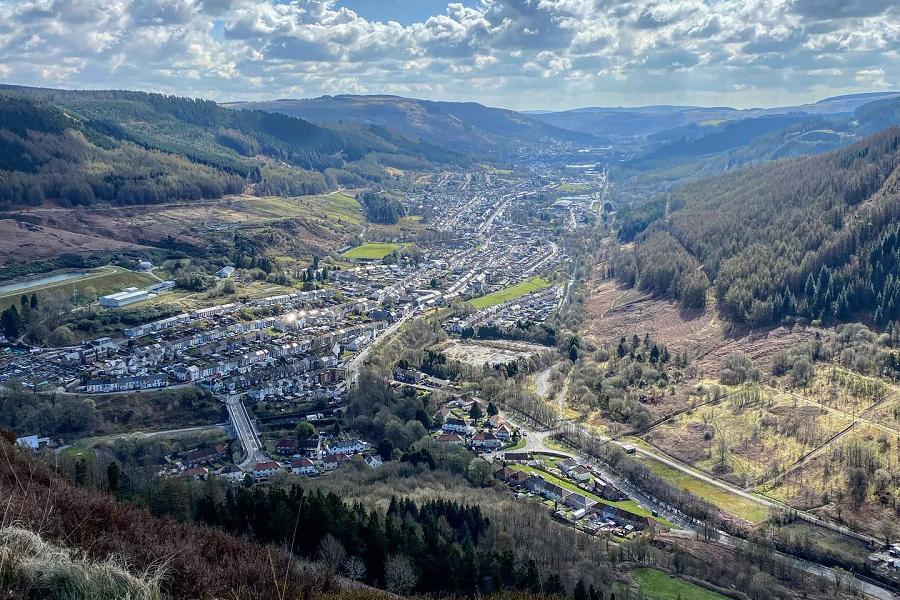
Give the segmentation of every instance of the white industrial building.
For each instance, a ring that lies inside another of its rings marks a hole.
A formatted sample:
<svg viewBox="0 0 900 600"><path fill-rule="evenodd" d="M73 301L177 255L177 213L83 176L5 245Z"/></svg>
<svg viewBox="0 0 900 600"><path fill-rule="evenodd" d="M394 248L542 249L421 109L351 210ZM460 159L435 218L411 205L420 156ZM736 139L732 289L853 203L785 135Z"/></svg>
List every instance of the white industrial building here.
<svg viewBox="0 0 900 600"><path fill-rule="evenodd" d="M101 297L100 300L100 305L106 307L121 307L145 300L150 298L151 294L145 290L140 290L134 287L129 287L120 292Z"/></svg>

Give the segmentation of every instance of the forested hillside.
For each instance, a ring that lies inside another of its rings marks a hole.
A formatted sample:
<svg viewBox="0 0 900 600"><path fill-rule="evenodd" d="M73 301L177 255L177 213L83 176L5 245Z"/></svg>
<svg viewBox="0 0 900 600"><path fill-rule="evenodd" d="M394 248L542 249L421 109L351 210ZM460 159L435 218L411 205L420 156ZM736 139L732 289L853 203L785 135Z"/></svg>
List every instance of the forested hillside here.
<svg viewBox="0 0 900 600"><path fill-rule="evenodd" d="M559 128L531 116L508 110L488 107L472 102L438 102L384 95L338 95L307 99L289 99L260 102L236 103L230 106L235 108L263 110L303 118L318 124L328 125L339 122L358 123L387 128L413 138L443 146L462 148L480 155L507 151L520 145L546 141L567 142L589 144L597 141L592 135Z"/></svg>
<svg viewBox="0 0 900 600"><path fill-rule="evenodd" d="M636 237L636 248L619 255L615 268L618 278L653 292L678 297L684 304L696 306L708 278L725 313L731 320L763 326L791 316L827 322L866 317L883 326L900 317L900 148L900 128L892 128L843 149L820 156L785 160L687 184L672 194L669 216L660 218ZM636 222L627 219L621 228L630 236L641 227L647 212L633 211Z"/></svg>
<svg viewBox="0 0 900 600"><path fill-rule="evenodd" d="M317 193L339 185L360 185L385 178L384 166L406 169L426 168L436 163L465 163L462 154L411 140L379 128L354 125L327 128L277 113L230 110L210 101L124 91L68 91L0 86L0 206L35 205L48 200L70 206L106 202L121 205L212 198L240 191L253 182L259 194L293 195Z"/></svg>

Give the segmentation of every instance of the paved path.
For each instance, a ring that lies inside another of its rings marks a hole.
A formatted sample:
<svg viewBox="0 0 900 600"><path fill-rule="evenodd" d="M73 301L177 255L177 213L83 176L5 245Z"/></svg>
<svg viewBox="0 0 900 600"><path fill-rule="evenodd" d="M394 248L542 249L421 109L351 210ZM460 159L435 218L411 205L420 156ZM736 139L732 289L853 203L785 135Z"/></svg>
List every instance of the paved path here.
<svg viewBox="0 0 900 600"><path fill-rule="evenodd" d="M225 401L234 433L244 448L245 458L238 466L245 471L252 470L257 462L270 460L266 454L257 432L249 417L247 410L238 396L234 396Z"/></svg>

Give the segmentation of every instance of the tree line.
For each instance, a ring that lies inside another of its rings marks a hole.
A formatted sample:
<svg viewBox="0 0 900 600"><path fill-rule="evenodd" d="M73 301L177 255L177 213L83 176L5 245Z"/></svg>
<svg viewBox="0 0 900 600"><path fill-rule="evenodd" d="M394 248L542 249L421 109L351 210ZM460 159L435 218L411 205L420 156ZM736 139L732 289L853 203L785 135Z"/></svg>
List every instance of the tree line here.
<svg viewBox="0 0 900 600"><path fill-rule="evenodd" d="M367 220L374 223L387 224L395 224L403 217L407 214L406 208L398 201L380 192L365 192L360 199L363 206Z"/></svg>
<svg viewBox="0 0 900 600"><path fill-rule="evenodd" d="M260 542L287 546L298 556L322 561L335 572L401 594L488 594L502 590L518 590L541 594L566 594L559 573L541 573L533 560L521 560L511 551L498 552L492 548L491 525L478 506L468 506L445 500L431 500L418 504L409 499L392 499L386 511L367 510L361 503L349 504L332 492L306 491L295 485L289 489L229 487L220 501L208 495L196 502L195 522L221 528L238 536L248 536ZM167 514L166 499L151 499L151 509L158 514Z"/></svg>

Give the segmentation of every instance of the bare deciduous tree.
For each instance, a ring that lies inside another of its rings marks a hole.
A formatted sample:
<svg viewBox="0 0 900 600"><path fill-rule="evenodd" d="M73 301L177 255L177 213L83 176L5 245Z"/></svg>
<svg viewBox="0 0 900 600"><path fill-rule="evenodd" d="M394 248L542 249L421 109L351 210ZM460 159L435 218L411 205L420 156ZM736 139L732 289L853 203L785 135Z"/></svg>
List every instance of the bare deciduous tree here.
<svg viewBox="0 0 900 600"><path fill-rule="evenodd" d="M364 562L359 557L351 557L343 562L343 572L348 579L356 581L362 580L365 576L366 570Z"/></svg>
<svg viewBox="0 0 900 600"><path fill-rule="evenodd" d="M319 547L318 555L319 559L331 573L336 573L341 566L347 559L347 554L343 546L339 540L329 533L322 540Z"/></svg>
<svg viewBox="0 0 900 600"><path fill-rule="evenodd" d="M387 589L391 592L402 595L408 594L416 584L417 578L415 573L407 557L403 555L390 555L385 562L385 581Z"/></svg>

